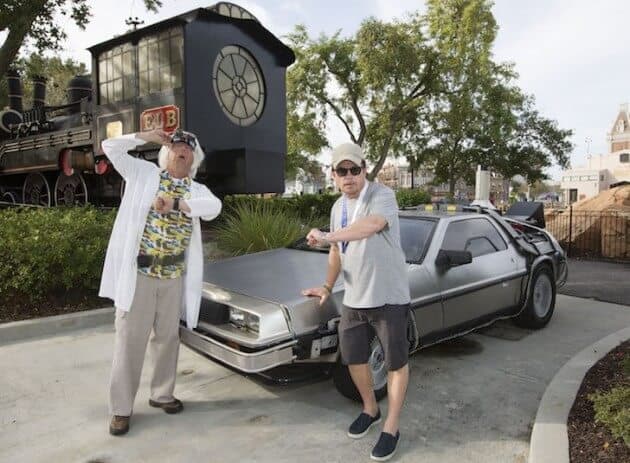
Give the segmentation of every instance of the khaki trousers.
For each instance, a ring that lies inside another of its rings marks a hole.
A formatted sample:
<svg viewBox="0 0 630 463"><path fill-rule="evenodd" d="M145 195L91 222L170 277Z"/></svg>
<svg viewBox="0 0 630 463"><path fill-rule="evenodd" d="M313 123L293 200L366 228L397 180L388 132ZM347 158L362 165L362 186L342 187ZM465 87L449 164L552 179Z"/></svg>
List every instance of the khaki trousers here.
<svg viewBox="0 0 630 463"><path fill-rule="evenodd" d="M169 279L152 278L138 273L134 298L129 312L116 310L114 353L110 384L109 408L111 415L128 416L132 414L134 400L138 389L149 335L153 332L149 345L150 356L154 365L153 373L150 385L151 391L151 399L158 402L171 402L173 398L179 349L179 323L182 305L183 278Z"/></svg>

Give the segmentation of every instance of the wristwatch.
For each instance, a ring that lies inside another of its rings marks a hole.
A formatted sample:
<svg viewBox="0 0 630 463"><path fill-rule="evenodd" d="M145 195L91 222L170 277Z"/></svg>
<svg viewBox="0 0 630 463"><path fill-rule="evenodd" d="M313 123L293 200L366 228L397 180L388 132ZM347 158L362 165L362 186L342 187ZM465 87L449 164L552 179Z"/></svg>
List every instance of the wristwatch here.
<svg viewBox="0 0 630 463"><path fill-rule="evenodd" d="M173 204L173 210L175 211L179 211L179 203L180 199L179 198L175 198Z"/></svg>

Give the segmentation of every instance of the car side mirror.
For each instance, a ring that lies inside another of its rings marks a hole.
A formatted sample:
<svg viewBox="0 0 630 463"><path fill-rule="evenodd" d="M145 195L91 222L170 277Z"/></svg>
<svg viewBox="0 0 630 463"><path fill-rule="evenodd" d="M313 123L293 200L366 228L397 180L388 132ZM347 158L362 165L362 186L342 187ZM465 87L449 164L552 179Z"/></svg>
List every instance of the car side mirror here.
<svg viewBox="0 0 630 463"><path fill-rule="evenodd" d="M435 263L436 267L441 270L446 270L450 268L462 265L472 263L472 255L469 251L465 251L447 250L441 249L438 253Z"/></svg>

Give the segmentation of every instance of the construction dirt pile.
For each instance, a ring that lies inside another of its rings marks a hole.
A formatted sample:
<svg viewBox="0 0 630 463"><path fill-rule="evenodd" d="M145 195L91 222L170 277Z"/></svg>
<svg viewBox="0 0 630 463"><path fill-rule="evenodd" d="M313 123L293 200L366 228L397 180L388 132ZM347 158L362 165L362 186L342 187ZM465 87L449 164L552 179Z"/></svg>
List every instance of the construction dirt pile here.
<svg viewBox="0 0 630 463"><path fill-rule="evenodd" d="M572 210L556 211L546 211L545 216L547 228L566 249L570 246L572 255L593 256L599 256L616 259L630 259L630 185L624 185L615 188L603 191L597 196L579 201L572 205Z"/></svg>
<svg viewBox="0 0 630 463"><path fill-rule="evenodd" d="M630 184L621 186L600 192L597 196L579 201L573 204L573 211L618 211L630 213Z"/></svg>

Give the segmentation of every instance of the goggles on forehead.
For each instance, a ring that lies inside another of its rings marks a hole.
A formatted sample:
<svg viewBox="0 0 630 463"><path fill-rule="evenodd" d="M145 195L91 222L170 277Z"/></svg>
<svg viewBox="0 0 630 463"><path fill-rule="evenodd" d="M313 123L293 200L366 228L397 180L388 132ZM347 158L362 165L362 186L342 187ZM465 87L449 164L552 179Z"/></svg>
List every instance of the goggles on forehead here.
<svg viewBox="0 0 630 463"><path fill-rule="evenodd" d="M197 140L193 135L186 133L183 130L179 129L172 134L170 139L171 143L185 143L193 149L195 149L197 145Z"/></svg>
<svg viewBox="0 0 630 463"><path fill-rule="evenodd" d="M339 176L341 177L345 177L348 173L348 172L353 176L358 176L361 172L362 171L362 167L358 166L354 166L349 168L343 167L338 167L334 169L335 173Z"/></svg>

